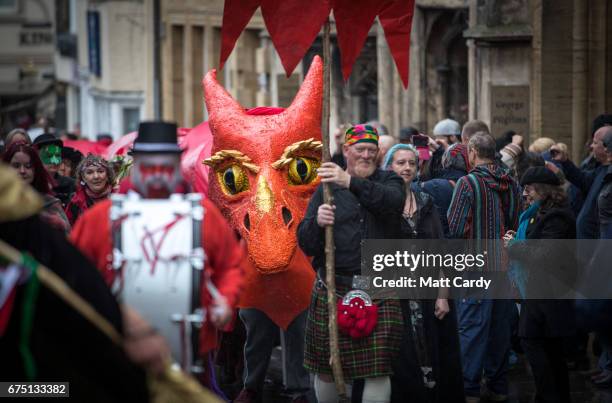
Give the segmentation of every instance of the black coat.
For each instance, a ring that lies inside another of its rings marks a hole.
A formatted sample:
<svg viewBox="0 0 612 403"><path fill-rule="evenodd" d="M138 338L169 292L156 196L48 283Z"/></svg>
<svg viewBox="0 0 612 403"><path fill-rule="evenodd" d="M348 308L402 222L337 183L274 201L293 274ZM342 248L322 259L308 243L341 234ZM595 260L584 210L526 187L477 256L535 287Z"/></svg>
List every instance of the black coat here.
<svg viewBox="0 0 612 403"><path fill-rule="evenodd" d="M361 244L363 239L393 239L399 237L399 226L402 209L405 201L405 192L403 180L393 172L377 169L368 179L352 177L349 188L342 188L336 185L331 186L336 208L335 212L334 227L335 263L337 273L347 275L358 274L361 269ZM323 196L322 185L318 186L310 201L304 218L298 227L297 233L299 244L306 255L313 256L312 265L315 270L324 271L325 263L324 238L324 229L317 224L317 214L319 206L323 203Z"/></svg>
<svg viewBox="0 0 612 403"><path fill-rule="evenodd" d="M410 301L402 298L401 303L404 320L404 333L399 352L393 366L394 374L391 378L392 387L391 402L396 403L409 401L416 403L463 403L465 399L464 394L457 320L455 308L453 301L448 300L450 311L444 319L440 320L434 317L435 300L419 300L423 315L423 330L426 355L433 370L432 380L436 381L436 386L432 389L425 388L423 381L423 374L420 368L418 355L415 345L415 336L412 325L410 311ZM406 218L402 217L402 238L431 239L443 239L444 235L442 226L437 209L431 196L425 192L413 190L417 206L417 211L414 217L416 228L412 228Z"/></svg>
<svg viewBox="0 0 612 403"><path fill-rule="evenodd" d="M401 230L402 238L431 239L440 239L444 238L444 234L441 221L433 199L428 193L418 190L413 190L417 207L417 210L414 217L414 228L411 224L405 217L402 217L401 226Z"/></svg>
<svg viewBox="0 0 612 403"><path fill-rule="evenodd" d="M57 174L54 178L55 184L53 187L53 191L58 199L62 202L62 206L65 208L68 204L70 200L76 189L75 179Z"/></svg>
<svg viewBox="0 0 612 403"><path fill-rule="evenodd" d="M558 299L554 300L528 299L522 302L521 312L519 322L519 336L524 338L565 337L575 334L575 316L573 302L569 300ZM539 212L535 219L527 228L526 239L576 239L576 227L574 215L569 208L554 208ZM575 275L576 264L572 254L573 250L560 250L554 247L553 243L548 243L544 246L555 248L551 250L521 250L520 246L510 247L509 253L511 258L520 258L522 254L536 255L544 259L549 258L553 254L566 254L564 258L559 260L565 262L557 274L567 282L571 282ZM532 264L539 261L535 258L528 269L537 276L538 264Z"/></svg>
<svg viewBox="0 0 612 403"><path fill-rule="evenodd" d="M70 381L70 401L85 402L140 402L149 401L145 373L129 361L122 348L115 345L101 332L47 288L41 285L36 301L32 332L29 345L37 368L37 381ZM36 215L27 219L0 223L0 238L17 249L27 252L58 275L75 291L87 301L120 332L122 332L122 319L118 305L97 269L67 240L64 233L49 226ZM25 296L23 287L18 287L14 304L5 334L0 339L0 355L2 362L0 366L0 379L4 381L26 381L23 363L18 347L22 316L21 312Z"/></svg>

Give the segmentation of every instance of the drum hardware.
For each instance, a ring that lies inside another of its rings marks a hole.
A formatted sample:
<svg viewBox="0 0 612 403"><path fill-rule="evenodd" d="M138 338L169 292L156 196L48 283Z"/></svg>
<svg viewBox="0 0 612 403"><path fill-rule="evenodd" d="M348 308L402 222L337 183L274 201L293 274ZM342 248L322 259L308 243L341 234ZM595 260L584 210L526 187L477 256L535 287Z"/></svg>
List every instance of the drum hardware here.
<svg viewBox="0 0 612 403"><path fill-rule="evenodd" d="M204 314L201 308L195 311L194 313L186 315L176 313L171 315L171 320L175 323L181 323L179 322L188 323L192 323L196 328L201 328L204 322Z"/></svg>
<svg viewBox="0 0 612 403"><path fill-rule="evenodd" d="M188 258L192 267L197 270L203 270L204 268L205 256L204 249L201 247L195 247L192 251Z"/></svg>

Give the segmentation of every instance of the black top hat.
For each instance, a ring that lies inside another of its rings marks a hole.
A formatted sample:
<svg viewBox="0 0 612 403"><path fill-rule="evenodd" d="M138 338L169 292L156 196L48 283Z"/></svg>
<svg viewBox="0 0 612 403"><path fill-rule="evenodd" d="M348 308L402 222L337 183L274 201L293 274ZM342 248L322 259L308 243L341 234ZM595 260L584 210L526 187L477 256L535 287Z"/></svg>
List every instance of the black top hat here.
<svg viewBox="0 0 612 403"><path fill-rule="evenodd" d="M133 145L132 153L178 153L182 152L177 143L177 124L159 121L151 121L149 122L141 122L138 131L138 135Z"/></svg>
<svg viewBox="0 0 612 403"><path fill-rule="evenodd" d="M33 143L34 146L40 149L42 147L46 145L54 144L59 146L62 147L63 145L63 141L51 134L46 133L36 137Z"/></svg>

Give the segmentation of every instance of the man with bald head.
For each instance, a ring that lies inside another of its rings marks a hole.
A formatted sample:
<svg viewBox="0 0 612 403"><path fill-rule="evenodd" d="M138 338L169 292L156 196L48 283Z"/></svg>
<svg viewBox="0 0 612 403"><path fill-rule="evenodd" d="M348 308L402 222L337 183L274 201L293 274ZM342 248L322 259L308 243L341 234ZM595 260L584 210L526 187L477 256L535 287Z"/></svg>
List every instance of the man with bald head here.
<svg viewBox="0 0 612 403"><path fill-rule="evenodd" d="M391 147L397 143L394 137L387 135L379 135L379 149L376 161L378 166L382 167L386 154Z"/></svg>
<svg viewBox="0 0 612 403"><path fill-rule="evenodd" d="M600 128L595 132L591 145L591 149L593 156L601 165L594 170L590 171L583 171L576 167L573 162L569 160L567 152L563 150L557 145L551 146L551 151L556 150L554 160L559 161L566 177L569 181L580 189L586 196L582 207L577 217L576 225L578 239L598 239L600 235L597 202L599 194L602 189L607 170L610 164L604 143L604 139L612 133L612 126L607 125Z"/></svg>
<svg viewBox="0 0 612 403"><path fill-rule="evenodd" d="M470 139L473 135L479 132L482 132L486 134L490 134L490 130L486 123L480 120L469 120L463 127L461 134L461 142L467 146Z"/></svg>

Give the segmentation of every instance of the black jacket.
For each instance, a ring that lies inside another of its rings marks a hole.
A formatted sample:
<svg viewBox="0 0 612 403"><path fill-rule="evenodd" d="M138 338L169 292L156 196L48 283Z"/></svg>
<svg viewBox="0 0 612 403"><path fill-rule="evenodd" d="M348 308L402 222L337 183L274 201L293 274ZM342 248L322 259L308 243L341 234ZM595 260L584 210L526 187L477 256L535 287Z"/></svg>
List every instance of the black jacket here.
<svg viewBox="0 0 612 403"><path fill-rule="evenodd" d="M526 338L557 337L571 336L575 331L575 317L573 301L558 299L554 300L532 299L523 300L519 324L519 336ZM547 280L538 280L538 269L545 266L542 259L549 259L553 256L560 257L559 261L564 263L558 267L558 271L554 274L567 283L572 283L575 279L576 262L573 255L574 251L553 242L538 244L538 250L529 249L529 242L522 245L516 244L510 247L509 252L510 258L524 262L526 268L530 273L530 284L533 280L539 286ZM541 211L535 218L534 222L528 226L526 234L528 240L545 239L576 239L576 227L574 215L569 208L554 208L547 211ZM537 258L525 260L526 255Z"/></svg>
<svg viewBox="0 0 612 403"><path fill-rule="evenodd" d="M417 190L413 190L417 206L417 211L414 217L414 228L406 217L402 217L401 224L402 238L429 239L443 239L444 235L442 226L438 211L434 204L433 198L428 194L422 191Z"/></svg>
<svg viewBox="0 0 612 403"><path fill-rule="evenodd" d="M600 239L612 239L612 165L610 165L604 178L604 183L598 197L598 206L600 226Z"/></svg>
<svg viewBox="0 0 612 403"><path fill-rule="evenodd" d="M76 189L75 180L72 178L60 175L55 175L54 180L56 185L53 187L53 191L56 197L61 201L64 208L67 206L70 200Z"/></svg>
<svg viewBox="0 0 612 403"><path fill-rule="evenodd" d="M367 179L352 177L349 189L332 185L332 191L336 208L334 231L336 273L348 275L358 273L361 268L361 240L366 239L380 239L399 238L400 232L400 219L405 200L405 192L403 180L393 172L378 169ZM314 256L312 264L315 270L324 270L325 264L324 241L324 229L318 225L316 220L318 208L323 202L322 184L315 192L310 201L304 218L298 227L297 235L300 247L309 256Z"/></svg>
<svg viewBox="0 0 612 403"><path fill-rule="evenodd" d="M47 288L41 285L36 299L34 319L29 346L37 369L37 381L70 381L70 401L83 402L145 402L149 399L144 371L129 361L122 348L115 345L101 332ZM21 251L27 252L58 275L117 329L122 333L122 319L118 305L97 269L67 240L64 233L49 226L36 215L27 219L0 223L0 238ZM23 362L18 346L21 335L22 308L25 297L24 287L18 287L14 304L5 334L0 339L0 356L2 360L0 367L0 380L26 381Z"/></svg>

